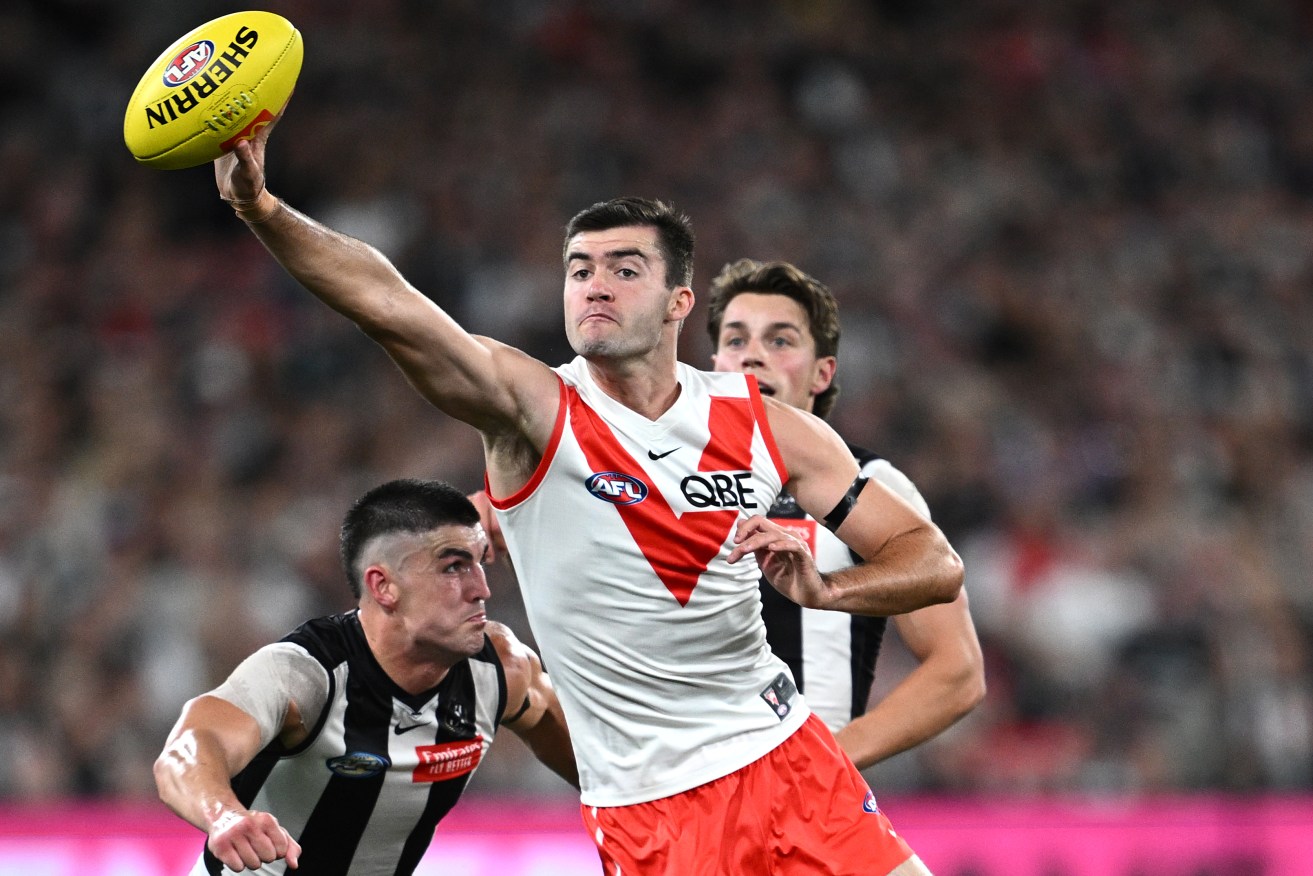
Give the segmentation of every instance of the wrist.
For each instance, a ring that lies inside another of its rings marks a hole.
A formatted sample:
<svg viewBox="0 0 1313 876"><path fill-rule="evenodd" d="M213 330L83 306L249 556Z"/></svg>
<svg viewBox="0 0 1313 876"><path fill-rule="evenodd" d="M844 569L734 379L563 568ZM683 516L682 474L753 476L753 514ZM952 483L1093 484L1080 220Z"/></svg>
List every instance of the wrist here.
<svg viewBox="0 0 1313 876"><path fill-rule="evenodd" d="M224 199L232 208L238 217L248 224L260 224L272 217L282 206L282 201L271 193L266 187L262 187L257 195L250 199Z"/></svg>

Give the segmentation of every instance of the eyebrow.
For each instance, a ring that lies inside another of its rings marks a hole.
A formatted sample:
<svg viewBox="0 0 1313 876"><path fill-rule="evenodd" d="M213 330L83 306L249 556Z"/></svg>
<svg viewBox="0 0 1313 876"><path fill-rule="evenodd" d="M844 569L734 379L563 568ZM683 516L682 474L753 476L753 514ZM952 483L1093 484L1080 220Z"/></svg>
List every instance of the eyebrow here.
<svg viewBox="0 0 1313 876"><path fill-rule="evenodd" d="M777 331L783 329L789 329L797 332L801 334L804 331L802 326L796 323L788 321L777 321L769 324L765 327L767 331ZM726 329L747 330L748 328L747 323L741 320L737 320L722 323L722 331Z"/></svg>
<svg viewBox="0 0 1313 876"><path fill-rule="evenodd" d="M613 261L628 257L636 257L645 262L649 261L646 254L640 248L635 247L605 251L602 255L602 261ZM566 259L567 263L578 260L585 261L595 261L591 255L577 251L568 253Z"/></svg>

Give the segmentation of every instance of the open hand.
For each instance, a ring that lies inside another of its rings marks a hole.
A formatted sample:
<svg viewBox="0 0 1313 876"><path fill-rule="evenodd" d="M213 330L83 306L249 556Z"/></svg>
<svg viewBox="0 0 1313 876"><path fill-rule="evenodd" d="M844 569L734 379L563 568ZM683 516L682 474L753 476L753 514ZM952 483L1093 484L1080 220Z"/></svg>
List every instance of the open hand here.
<svg viewBox="0 0 1313 876"><path fill-rule="evenodd" d="M761 515L754 515L739 522L733 540L734 546L727 558L730 563L736 563L749 553L754 555L766 580L784 595L799 605L818 606L825 585L808 545L790 531Z"/></svg>

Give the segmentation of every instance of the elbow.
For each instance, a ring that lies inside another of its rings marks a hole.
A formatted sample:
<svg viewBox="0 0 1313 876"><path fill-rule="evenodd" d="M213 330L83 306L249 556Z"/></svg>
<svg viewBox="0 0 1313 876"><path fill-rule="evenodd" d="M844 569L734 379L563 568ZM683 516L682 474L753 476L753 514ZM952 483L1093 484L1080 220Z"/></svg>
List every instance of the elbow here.
<svg viewBox="0 0 1313 876"><path fill-rule="evenodd" d="M960 712L959 717L965 716L983 702L987 692L987 685L983 665L978 664L973 666L966 672L958 687L959 695Z"/></svg>
<svg viewBox="0 0 1313 876"><path fill-rule="evenodd" d="M171 790L174 785L174 777L175 771L171 761L170 752L166 750L158 756L153 765L153 774L157 795L161 802L172 807L172 797Z"/></svg>
<svg viewBox="0 0 1313 876"><path fill-rule="evenodd" d="M962 660L952 677L950 701L954 704L954 721L959 720L977 707L985 699L987 688L983 657L977 646L966 659Z"/></svg>
<svg viewBox="0 0 1313 876"><path fill-rule="evenodd" d="M953 602L961 594L965 576L965 570L963 562L957 552L945 543L945 552L937 579L937 601L943 603Z"/></svg>

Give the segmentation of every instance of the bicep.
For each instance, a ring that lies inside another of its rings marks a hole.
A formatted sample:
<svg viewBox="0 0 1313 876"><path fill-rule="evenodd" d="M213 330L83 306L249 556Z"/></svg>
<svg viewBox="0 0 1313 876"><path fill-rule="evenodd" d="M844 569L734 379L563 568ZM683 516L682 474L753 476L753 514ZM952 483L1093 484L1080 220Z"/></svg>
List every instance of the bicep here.
<svg viewBox="0 0 1313 876"><path fill-rule="evenodd" d="M819 521L826 522L841 504L861 473L847 446L832 428L815 416L783 406L770 408L772 430L790 473L789 490L804 510ZM861 487L840 525L835 528L836 535L861 556L868 558L895 536L924 526L928 521L916 509L877 478L869 478Z"/></svg>
<svg viewBox="0 0 1313 876"><path fill-rule="evenodd" d="M524 426L545 419L549 424L555 416L556 376L547 365L515 348L491 339L469 334L447 314L426 300L411 305L411 318L389 322L387 329L371 332L371 336L384 347L415 389L439 410L484 432L524 431Z"/></svg>
<svg viewBox="0 0 1313 876"><path fill-rule="evenodd" d="M537 677L542 672L540 663L532 650L517 639L509 628L498 622L489 622L487 633L495 648L502 666L506 682L506 698L500 720L509 726L512 722L518 726L531 723L535 714L541 710L541 705L535 703L535 685Z"/></svg>
<svg viewBox="0 0 1313 876"><path fill-rule="evenodd" d="M205 694L188 701L169 736L163 757L179 775L206 764L220 765L228 776L234 775L250 762L262 748L260 729L254 717L226 700L210 694Z"/></svg>

